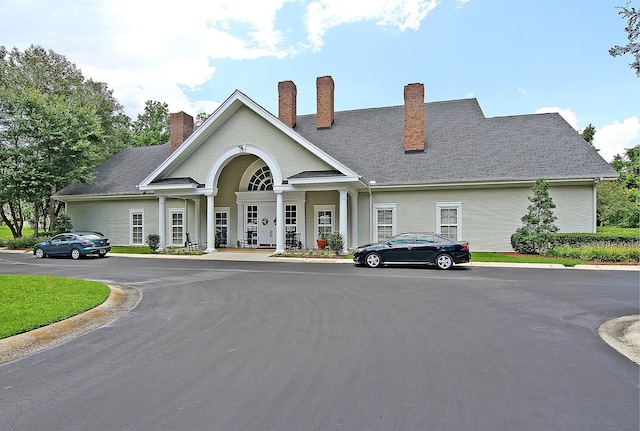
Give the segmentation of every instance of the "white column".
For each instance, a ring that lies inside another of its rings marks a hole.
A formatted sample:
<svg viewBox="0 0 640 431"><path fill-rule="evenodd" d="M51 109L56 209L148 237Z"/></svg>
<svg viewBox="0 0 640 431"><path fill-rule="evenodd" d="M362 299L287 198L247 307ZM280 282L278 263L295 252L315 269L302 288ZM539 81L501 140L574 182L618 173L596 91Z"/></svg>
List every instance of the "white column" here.
<svg viewBox="0 0 640 431"><path fill-rule="evenodd" d="M158 218L159 222L158 227L158 233L160 236L160 242L159 246L160 250L164 250L166 247L166 237L165 239L166 231L166 198L163 196L158 196L158 207L159 213Z"/></svg>
<svg viewBox="0 0 640 431"><path fill-rule="evenodd" d="M358 234L358 196L357 192L351 194L351 240L350 245L351 243L351 248L355 248L359 245Z"/></svg>
<svg viewBox="0 0 640 431"><path fill-rule="evenodd" d="M214 192L206 194L207 200L207 212L206 217L207 223L206 227L207 231L207 247L204 253L216 252L215 245L215 217L214 196Z"/></svg>
<svg viewBox="0 0 640 431"><path fill-rule="evenodd" d="M191 239L198 242L198 244L202 244L202 242L200 236L201 227L200 214L200 198L196 198L198 199L193 199L195 211L194 218L195 227L194 230L194 237Z"/></svg>
<svg viewBox="0 0 640 431"><path fill-rule="evenodd" d="M283 195L281 191L275 191L276 197L276 219L277 223L276 228L276 248L275 253L284 253L285 251L284 244L285 246L285 227L284 204Z"/></svg>
<svg viewBox="0 0 640 431"><path fill-rule="evenodd" d="M342 236L344 240L344 244L342 252L343 254L347 254L349 240L348 239L348 218L347 195L347 190L339 190L340 194L339 221L339 231Z"/></svg>

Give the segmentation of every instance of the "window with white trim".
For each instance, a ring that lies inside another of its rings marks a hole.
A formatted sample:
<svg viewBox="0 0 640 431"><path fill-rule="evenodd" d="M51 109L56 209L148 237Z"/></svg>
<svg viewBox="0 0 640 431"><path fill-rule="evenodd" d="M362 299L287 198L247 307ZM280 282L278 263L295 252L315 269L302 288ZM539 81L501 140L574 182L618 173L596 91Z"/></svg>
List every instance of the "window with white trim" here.
<svg viewBox="0 0 640 431"><path fill-rule="evenodd" d="M140 210L130 210L130 245L144 245L144 211Z"/></svg>
<svg viewBox="0 0 640 431"><path fill-rule="evenodd" d="M375 237L373 240L377 242L387 240L396 234L396 204L385 204L383 205L377 204L373 206L374 216L374 233Z"/></svg>
<svg viewBox="0 0 640 431"><path fill-rule="evenodd" d="M257 170L250 179L248 187L248 191L260 191L273 190L273 181L271 173L269 167L265 165Z"/></svg>
<svg viewBox="0 0 640 431"><path fill-rule="evenodd" d="M170 210L171 224L171 245L176 246L184 246L184 210Z"/></svg>
<svg viewBox="0 0 640 431"><path fill-rule="evenodd" d="M325 237L323 238L328 238L330 234L334 231L335 213L335 205L318 205L314 206L315 216L315 230L318 238Z"/></svg>
<svg viewBox="0 0 640 431"><path fill-rule="evenodd" d="M297 232L297 205L293 204L286 204L285 207L285 232Z"/></svg>
<svg viewBox="0 0 640 431"><path fill-rule="evenodd" d="M462 203L436 203L436 225L437 233L456 241L462 239Z"/></svg>
<svg viewBox="0 0 640 431"><path fill-rule="evenodd" d="M225 208L223 209L216 209L215 214L215 233L217 242L216 247L226 247L228 243L229 209Z"/></svg>
<svg viewBox="0 0 640 431"><path fill-rule="evenodd" d="M247 231L246 234L246 241L247 245L253 246L257 246L257 237L258 209L258 205L247 205L246 208L246 223L245 223Z"/></svg>

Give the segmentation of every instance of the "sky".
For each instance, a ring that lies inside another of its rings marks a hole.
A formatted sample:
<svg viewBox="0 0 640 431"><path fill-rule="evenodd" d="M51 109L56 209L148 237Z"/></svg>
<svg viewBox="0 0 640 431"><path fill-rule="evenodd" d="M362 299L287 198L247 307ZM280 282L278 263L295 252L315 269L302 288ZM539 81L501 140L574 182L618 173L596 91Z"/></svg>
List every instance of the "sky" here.
<svg viewBox="0 0 640 431"><path fill-rule="evenodd" d="M628 44L625 23L615 7L625 5L627 0L180 0L0 0L0 45L25 51L32 43L54 51L76 64L85 77L106 83L132 120L143 111L147 99L167 103L171 112L185 111L195 117L198 112L212 112L237 89L277 116L277 83L288 79L296 82L298 115L316 113L316 77L331 75L335 83L335 111L402 105L405 84L423 82L426 102L471 98L477 98L487 118L558 111L578 132L590 124L597 128L594 144L606 161L640 143L640 80L629 67L632 57L610 57L609 47Z"/></svg>

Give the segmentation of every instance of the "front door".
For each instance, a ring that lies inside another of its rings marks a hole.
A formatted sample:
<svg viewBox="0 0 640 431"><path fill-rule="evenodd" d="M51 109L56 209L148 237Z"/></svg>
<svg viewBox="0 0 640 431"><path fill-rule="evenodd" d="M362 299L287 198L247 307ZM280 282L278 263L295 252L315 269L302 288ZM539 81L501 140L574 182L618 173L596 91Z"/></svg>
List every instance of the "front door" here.
<svg viewBox="0 0 640 431"><path fill-rule="evenodd" d="M276 241L276 209L275 204L263 204L258 206L257 243L258 246L267 247L275 247Z"/></svg>

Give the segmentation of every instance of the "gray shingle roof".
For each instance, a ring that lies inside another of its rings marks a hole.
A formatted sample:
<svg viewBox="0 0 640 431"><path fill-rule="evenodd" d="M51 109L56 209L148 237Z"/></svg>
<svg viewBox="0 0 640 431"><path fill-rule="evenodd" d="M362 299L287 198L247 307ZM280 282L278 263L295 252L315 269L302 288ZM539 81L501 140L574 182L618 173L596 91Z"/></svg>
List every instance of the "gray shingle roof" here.
<svg viewBox="0 0 640 431"><path fill-rule="evenodd" d="M96 168L93 184L73 184L60 191L57 196L82 195L119 195L142 194L136 187L159 166L169 155L170 143L146 147L128 148L118 153Z"/></svg>
<svg viewBox="0 0 640 431"><path fill-rule="evenodd" d="M316 115L298 116L295 130L309 141L369 180L375 180L377 184L418 184L485 181L533 180L542 177L549 179L561 179L609 177L618 175L579 134L558 114L539 114L485 118L476 99L425 103L425 153L404 154L404 106L398 106L336 112L334 126L330 129L316 130Z"/></svg>
<svg viewBox="0 0 640 431"><path fill-rule="evenodd" d="M486 118L476 99L457 100L425 103L425 153L404 154L404 105L336 112L334 126L330 129L316 130L316 114L298 116L295 131L312 143L360 175L381 185L410 185L486 181L527 181L543 177L549 179L580 179L618 176L616 172L559 114L539 114ZM114 195L141 194L136 187L169 156L169 143L158 146L125 149L97 168L94 184L74 184L60 191L58 196L81 195ZM336 175L334 171L325 172L302 172L290 178L319 178ZM189 179L176 179L180 181L194 181Z"/></svg>

